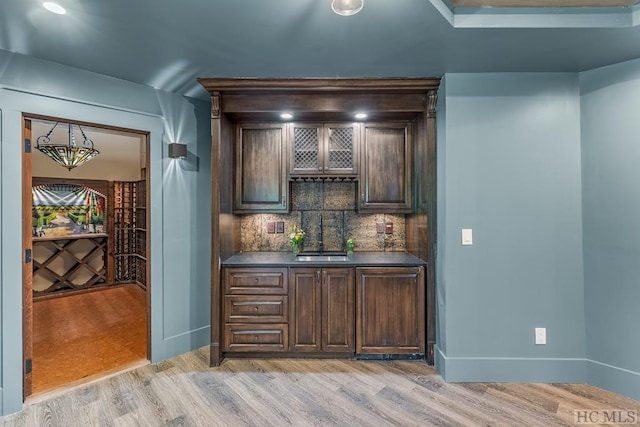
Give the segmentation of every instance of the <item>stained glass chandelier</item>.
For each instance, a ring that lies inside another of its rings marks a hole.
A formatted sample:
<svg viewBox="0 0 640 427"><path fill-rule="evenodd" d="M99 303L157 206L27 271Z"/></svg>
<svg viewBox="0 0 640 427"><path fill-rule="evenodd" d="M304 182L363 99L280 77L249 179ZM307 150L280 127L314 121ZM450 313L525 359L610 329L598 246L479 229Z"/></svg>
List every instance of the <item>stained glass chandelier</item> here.
<svg viewBox="0 0 640 427"><path fill-rule="evenodd" d="M57 163L65 167L70 171L76 167L80 166L98 155L99 151L95 149L93 141L87 137L81 126L76 125L82 134L83 140L82 145L76 144L72 123L68 123L68 141L66 144L54 143L50 140L51 135L60 122L56 122L49 132L45 135L39 136L36 142L36 148Z"/></svg>

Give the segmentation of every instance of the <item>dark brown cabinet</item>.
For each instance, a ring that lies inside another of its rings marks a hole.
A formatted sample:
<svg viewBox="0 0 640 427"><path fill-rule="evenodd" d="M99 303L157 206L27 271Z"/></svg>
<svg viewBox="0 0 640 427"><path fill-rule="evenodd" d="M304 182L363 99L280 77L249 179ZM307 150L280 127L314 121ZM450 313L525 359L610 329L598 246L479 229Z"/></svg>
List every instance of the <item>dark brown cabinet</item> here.
<svg viewBox="0 0 640 427"><path fill-rule="evenodd" d="M236 126L235 139L235 172L234 195L234 212L239 213L262 212L288 212L287 190L288 186L286 175L286 133L284 124L273 123L241 123Z"/></svg>
<svg viewBox="0 0 640 427"><path fill-rule="evenodd" d="M391 123L367 123L363 125L361 148L361 168L359 186L358 211L363 212L390 213L412 213L411 172L411 123Z"/></svg>
<svg viewBox="0 0 640 427"><path fill-rule="evenodd" d="M289 141L290 149L289 173L291 177L328 175L335 176L349 176L357 174L358 152L358 124L348 123L290 123Z"/></svg>
<svg viewBox="0 0 640 427"><path fill-rule="evenodd" d="M223 308L224 323L223 332L224 337L223 350L229 352L280 352L287 351L289 347L288 340L289 331L288 326L289 317L287 268L228 268L223 270L225 294Z"/></svg>
<svg viewBox="0 0 640 427"><path fill-rule="evenodd" d="M354 341L355 336L354 323L354 272L352 268L292 268L290 276L290 340L291 351L298 352L310 352L353 353L355 348Z"/></svg>
<svg viewBox="0 0 640 427"><path fill-rule="evenodd" d="M424 267L364 267L356 269L356 353L368 354L425 354L425 294Z"/></svg>
<svg viewBox="0 0 640 427"><path fill-rule="evenodd" d="M303 326L297 314L293 291L288 296L289 322L275 322L284 306L274 308L272 300L253 306L254 311L269 318L274 323L249 323L245 318L251 312L248 304L257 302L234 297L238 295L259 296L263 293L225 293L224 269L238 264L228 260L243 248L243 213L285 213L290 204L288 190L290 181L355 181L356 193L356 210L360 213L405 213L405 249L423 261L434 263L437 223L436 212L436 107L440 78L286 78L282 79L226 78L199 78L199 82L211 96L211 161L212 167L211 252L211 308L212 316L210 364L218 367L232 346L235 351L253 342L261 350L262 344L277 345L298 356L315 353L294 353L291 348L298 348L302 341L290 345L288 338L297 336L289 330L293 325L301 331ZM361 303L360 332L359 352L373 351L376 347L389 354L397 346L407 351L423 351L425 326L417 330L420 336L413 340L407 338L382 314L380 327L369 321L368 307L378 307L374 301L354 292L353 298ZM297 163L295 149L301 159L305 147L294 147L293 123L276 123L283 110L292 113L301 124L311 125L312 159L309 165ZM426 358L432 364L435 341L435 270L430 268L425 275L427 296L416 303L429 305L427 325ZM325 126L332 123L353 126L351 159L346 155L346 165L336 166L331 161L343 148L327 148L327 144L338 129ZM354 122L353 113L366 109L370 122ZM402 285L398 288L421 294L426 289ZM397 311L402 319L420 316L413 311L405 315L401 306ZM320 330L323 331L323 299L320 295ZM234 305L229 314L228 322L224 321L226 303ZM350 324L346 321L337 321L331 328ZM333 322L334 315L325 315L325 321ZM317 327L312 323L308 330L317 331ZM290 268L306 266L296 262ZM384 305L385 292L380 290L381 297ZM309 303L318 314L317 304ZM268 222L283 220L269 217ZM318 332L311 335L318 342ZM361 286L368 289L366 280Z"/></svg>

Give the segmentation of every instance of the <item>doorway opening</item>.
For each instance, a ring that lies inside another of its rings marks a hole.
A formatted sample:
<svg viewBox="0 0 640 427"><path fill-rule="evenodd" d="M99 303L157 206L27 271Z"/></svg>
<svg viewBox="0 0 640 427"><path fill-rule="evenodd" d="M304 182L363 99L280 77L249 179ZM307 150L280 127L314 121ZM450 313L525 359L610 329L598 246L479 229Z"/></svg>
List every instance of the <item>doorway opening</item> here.
<svg viewBox="0 0 640 427"><path fill-rule="evenodd" d="M148 362L150 358L150 284L149 179L148 168L149 136L148 132L43 116L24 114L23 119L23 189L22 194L24 263L23 274L23 316L24 398L81 383ZM84 152L88 146L94 151Z"/></svg>

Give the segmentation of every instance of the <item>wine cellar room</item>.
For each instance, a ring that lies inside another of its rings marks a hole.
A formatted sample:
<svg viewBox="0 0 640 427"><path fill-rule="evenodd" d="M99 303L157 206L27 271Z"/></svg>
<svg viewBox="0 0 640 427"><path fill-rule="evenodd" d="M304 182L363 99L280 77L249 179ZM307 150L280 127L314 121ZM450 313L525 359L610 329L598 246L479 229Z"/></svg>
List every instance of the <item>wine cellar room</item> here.
<svg viewBox="0 0 640 427"><path fill-rule="evenodd" d="M149 359L149 250L148 175L147 171L148 133L47 117L24 116L25 142L30 141L30 150L25 148L23 197L25 250L31 249L32 261L23 273L24 317L24 355L26 367L24 382L25 397L40 395L147 363Z"/></svg>

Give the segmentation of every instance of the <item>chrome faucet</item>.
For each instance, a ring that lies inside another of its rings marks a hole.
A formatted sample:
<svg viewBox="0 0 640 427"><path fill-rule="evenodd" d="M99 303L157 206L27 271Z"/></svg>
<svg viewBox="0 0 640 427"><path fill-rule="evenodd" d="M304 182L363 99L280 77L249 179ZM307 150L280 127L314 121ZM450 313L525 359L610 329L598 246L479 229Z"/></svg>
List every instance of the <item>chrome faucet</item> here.
<svg viewBox="0 0 640 427"><path fill-rule="evenodd" d="M321 213L320 217L319 236L318 244L319 248L319 253L322 254L323 252L323 218Z"/></svg>

